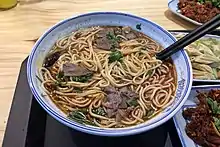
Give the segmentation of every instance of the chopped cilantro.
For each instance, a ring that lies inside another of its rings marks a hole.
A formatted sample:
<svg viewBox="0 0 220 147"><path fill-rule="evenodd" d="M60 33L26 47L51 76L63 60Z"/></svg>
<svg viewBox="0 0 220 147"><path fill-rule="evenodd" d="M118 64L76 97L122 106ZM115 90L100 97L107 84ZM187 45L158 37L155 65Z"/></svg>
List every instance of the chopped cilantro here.
<svg viewBox="0 0 220 147"><path fill-rule="evenodd" d="M109 32L106 36L107 38L111 43L111 49L115 49L117 46L119 39L118 37L117 37L113 34Z"/></svg>
<svg viewBox="0 0 220 147"><path fill-rule="evenodd" d="M80 76L75 76L71 77L73 81L77 82L81 82L84 83L88 81L88 80L92 78L93 74L86 74L88 75Z"/></svg>
<svg viewBox="0 0 220 147"><path fill-rule="evenodd" d="M147 113L146 117L147 116L148 117L152 116L155 111L152 109L150 109Z"/></svg>
<svg viewBox="0 0 220 147"><path fill-rule="evenodd" d="M130 99L125 102L130 106L134 106L134 107L138 106L138 103L136 99Z"/></svg>
<svg viewBox="0 0 220 147"><path fill-rule="evenodd" d="M113 34L109 32L106 36L108 38L106 39L117 41L120 39L118 38Z"/></svg>
<svg viewBox="0 0 220 147"><path fill-rule="evenodd" d="M100 107L96 109L92 109L92 112L98 115L105 116L106 114L106 113L103 108Z"/></svg>
<svg viewBox="0 0 220 147"><path fill-rule="evenodd" d="M64 78L64 73L61 71L60 70L56 76L56 78L55 85L56 85L60 87L62 87L66 85L67 83L67 82Z"/></svg>
<svg viewBox="0 0 220 147"><path fill-rule="evenodd" d="M77 93L81 93L82 91L82 89L78 87L74 87L74 91Z"/></svg>
<svg viewBox="0 0 220 147"><path fill-rule="evenodd" d="M57 75L58 80L59 79L62 79L64 76L64 72L60 71Z"/></svg>
<svg viewBox="0 0 220 147"><path fill-rule="evenodd" d="M94 122L91 121L87 119L86 115L88 112L88 110L86 109L77 109L79 110L75 110L71 112L68 114L68 118L69 118L81 124L86 124L95 126L93 125L95 125Z"/></svg>
<svg viewBox="0 0 220 147"><path fill-rule="evenodd" d="M220 8L220 0L197 0L199 3L203 4L207 2L211 2L212 4L213 5L218 8Z"/></svg>
<svg viewBox="0 0 220 147"><path fill-rule="evenodd" d="M153 70L148 70L147 73L147 75L152 76L153 72Z"/></svg>
<svg viewBox="0 0 220 147"><path fill-rule="evenodd" d="M121 61L122 57L123 59L123 54L119 51L112 51L110 54L110 55L108 59L109 59L109 63L111 63L117 61Z"/></svg>

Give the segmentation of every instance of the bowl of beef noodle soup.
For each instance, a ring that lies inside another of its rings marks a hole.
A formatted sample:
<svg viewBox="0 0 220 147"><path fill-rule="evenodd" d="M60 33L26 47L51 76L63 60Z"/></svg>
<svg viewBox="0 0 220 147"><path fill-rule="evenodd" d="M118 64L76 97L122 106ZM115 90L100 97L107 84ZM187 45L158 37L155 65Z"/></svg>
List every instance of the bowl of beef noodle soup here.
<svg viewBox="0 0 220 147"><path fill-rule="evenodd" d="M155 58L155 54L176 41L172 35L158 25L146 19L128 14L112 12L99 12L85 14L67 19L58 23L45 32L43 36L37 41L28 59L27 72L28 80L32 93L40 105L53 117L58 121L69 127L86 133L104 136L120 136L136 134L156 127L162 124L171 118L179 110L186 100L191 89L192 81L192 71L190 61L184 50L179 51L169 59L165 61L161 61Z"/></svg>

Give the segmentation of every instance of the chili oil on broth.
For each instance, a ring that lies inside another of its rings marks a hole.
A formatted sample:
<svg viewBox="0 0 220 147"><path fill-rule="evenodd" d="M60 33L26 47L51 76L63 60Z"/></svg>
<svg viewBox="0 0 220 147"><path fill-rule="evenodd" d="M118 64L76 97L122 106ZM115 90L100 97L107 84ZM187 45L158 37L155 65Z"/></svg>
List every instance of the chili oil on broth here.
<svg viewBox="0 0 220 147"><path fill-rule="evenodd" d="M122 128L143 123L148 120L154 117L173 102L176 89L177 77L174 65L171 59L163 62L155 58L156 53L163 49L159 44L144 34L133 30L130 27L97 26L89 28L85 28L75 31L68 35L56 41L56 42L46 57L43 64L39 69L37 78L42 82L41 86L58 108L64 112L72 120L85 125L91 125L106 128Z"/></svg>

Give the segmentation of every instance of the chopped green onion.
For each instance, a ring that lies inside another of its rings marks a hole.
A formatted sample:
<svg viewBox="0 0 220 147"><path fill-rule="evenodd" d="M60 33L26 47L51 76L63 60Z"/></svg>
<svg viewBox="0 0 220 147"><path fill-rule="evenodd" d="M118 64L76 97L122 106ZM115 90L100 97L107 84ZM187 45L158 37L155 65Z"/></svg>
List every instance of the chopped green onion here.
<svg viewBox="0 0 220 147"><path fill-rule="evenodd" d="M106 114L105 110L101 107L100 107L96 109L92 109L92 112L98 115L105 116Z"/></svg>
<svg viewBox="0 0 220 147"><path fill-rule="evenodd" d="M138 106L138 103L136 99L129 99L125 102L130 106L134 106L134 107Z"/></svg>
<svg viewBox="0 0 220 147"><path fill-rule="evenodd" d="M109 59L109 63L111 63L117 61L121 61L122 57L123 59L123 54L119 51L112 51L110 54L110 55L108 59Z"/></svg>
<svg viewBox="0 0 220 147"><path fill-rule="evenodd" d="M84 83L88 81L88 80L92 78L93 74L86 74L88 75L81 76L77 76L71 77L73 81L77 82L81 82Z"/></svg>
<svg viewBox="0 0 220 147"><path fill-rule="evenodd" d="M69 113L68 118L69 118L81 124L86 124L95 126L94 122L89 121L86 116L85 114L89 113L88 112L88 110L86 109L77 109L79 110L75 110Z"/></svg>

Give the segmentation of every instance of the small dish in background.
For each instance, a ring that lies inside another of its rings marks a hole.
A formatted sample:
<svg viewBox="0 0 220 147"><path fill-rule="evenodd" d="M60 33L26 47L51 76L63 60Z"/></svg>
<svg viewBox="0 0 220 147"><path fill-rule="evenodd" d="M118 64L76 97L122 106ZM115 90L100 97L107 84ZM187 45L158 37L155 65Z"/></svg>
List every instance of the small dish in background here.
<svg viewBox="0 0 220 147"><path fill-rule="evenodd" d="M175 126L176 126L177 132L181 141L183 147L201 147L195 143L194 142L194 141L190 139L187 135L185 131L186 123L187 123L185 118L183 117L182 112L187 108L191 108L196 106L198 101L196 97L197 95L197 90L201 92L207 92L211 90L212 89L220 89L220 85L214 85L216 86L211 85L208 85L204 86L193 86L190 94L187 101L186 102L180 110L173 118Z"/></svg>
<svg viewBox="0 0 220 147"><path fill-rule="evenodd" d="M187 17L183 15L179 12L177 11L179 11L178 6L179 0L172 0L168 3L168 7L170 11L177 15L185 20L186 20L196 25L202 25L202 23L200 23Z"/></svg>
<svg viewBox="0 0 220 147"><path fill-rule="evenodd" d="M220 63L220 47L216 47L219 46L220 46L220 36L214 35L206 35L206 36L193 43L190 46L190 48L185 48L187 52L188 53L188 50L191 50L191 55L189 54L189 56L191 60L193 71L194 71L193 76L193 81L197 82L201 82L205 83L209 82L210 83L220 83L220 79L219 75L220 71L220 65L218 65L218 67L212 67L212 65L214 66L215 63ZM202 62L202 57L204 58L208 57L209 55L212 63L208 64L201 63L201 64L195 60L196 61L192 61L194 57L195 58L200 58L201 56L201 60ZM172 33L177 39L187 34L188 33L182 32L172 32ZM202 70L202 66L207 67L207 65L210 69L211 70L205 69L207 70ZM214 58L219 61L214 62ZM204 78L204 76L207 76L207 79ZM195 46L195 50L193 51L194 46ZM201 49L198 49L198 45L199 47ZM204 48L202 51L201 48ZM206 44L210 42L210 44ZM215 52L213 51L214 49L215 51ZM205 51L204 52L204 53L201 52ZM207 54L211 53L210 54L210 55ZM211 42L214 41L216 42ZM194 45L197 44L196 46ZM213 49L208 49L211 48ZM202 55L197 55L200 54ZM211 55L212 53L212 57ZM202 75L203 73L203 77Z"/></svg>

